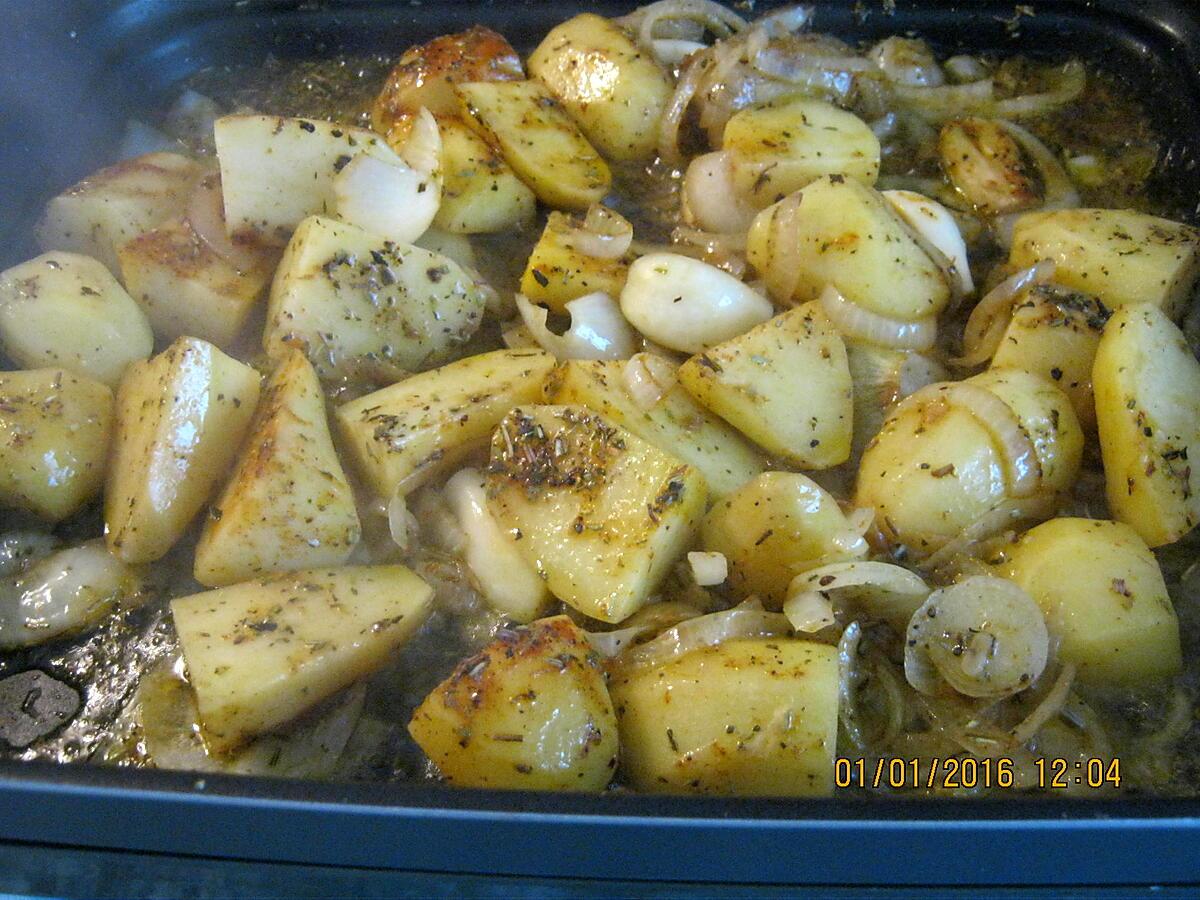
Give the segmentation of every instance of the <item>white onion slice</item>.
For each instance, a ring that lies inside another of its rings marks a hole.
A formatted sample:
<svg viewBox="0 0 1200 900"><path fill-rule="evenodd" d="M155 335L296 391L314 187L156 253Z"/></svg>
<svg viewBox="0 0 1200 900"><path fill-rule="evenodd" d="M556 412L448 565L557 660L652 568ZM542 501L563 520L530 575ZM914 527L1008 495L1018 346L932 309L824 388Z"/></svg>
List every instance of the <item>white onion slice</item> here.
<svg viewBox="0 0 1200 900"><path fill-rule="evenodd" d="M958 225L951 212L940 203L915 192L903 190L886 190L881 193L892 208L915 235L927 253L932 246L938 254L929 254L941 268L948 284L959 297L974 293L974 286L965 243Z"/></svg>
<svg viewBox="0 0 1200 900"><path fill-rule="evenodd" d="M1018 118L1042 115L1073 101L1082 93L1086 86L1086 73L1084 65L1077 60L1070 60L1060 70L1060 84L1050 91L1007 98L996 101L994 111L995 116Z"/></svg>
<svg viewBox="0 0 1200 900"><path fill-rule="evenodd" d="M1018 499L1005 499L992 510L976 519L959 534L920 562L920 568L930 572L937 572L959 555L970 552L973 547L1022 523L1036 521L1048 518L1056 512L1057 500L1052 494Z"/></svg>
<svg viewBox="0 0 1200 900"><path fill-rule="evenodd" d="M699 61L708 56L707 52L694 55L676 83L675 89L660 120L657 148L660 158L669 165L676 165L683 161L679 146L679 132L684 116L698 90L704 70Z"/></svg>
<svg viewBox="0 0 1200 900"><path fill-rule="evenodd" d="M677 369L671 361L658 353L642 352L633 355L623 368L622 376L625 388L638 407L643 410L651 410L677 383Z"/></svg>
<svg viewBox="0 0 1200 900"><path fill-rule="evenodd" d="M618 259L627 253L633 240L633 225L618 213L600 204L594 204L589 209L581 227L573 227L563 237L564 243L583 255L599 259Z"/></svg>
<svg viewBox="0 0 1200 900"><path fill-rule="evenodd" d="M407 550L410 544L411 536L419 530L419 523L408 509L405 495L399 487L393 494L387 505L387 515L390 536L394 544L401 550Z"/></svg>
<svg viewBox="0 0 1200 900"><path fill-rule="evenodd" d="M618 656L640 636L654 629L653 624L643 624L606 632L584 632L590 644L601 656L611 659Z"/></svg>
<svg viewBox="0 0 1200 900"><path fill-rule="evenodd" d="M944 73L926 42L920 40L892 35L873 46L868 54L889 81L913 87L938 87L945 83Z"/></svg>
<svg viewBox="0 0 1200 900"><path fill-rule="evenodd" d="M394 164L372 155L358 154L334 177L333 186L337 215L351 224L401 243L413 243L430 227L440 205L440 185L430 176L402 164Z"/></svg>
<svg viewBox="0 0 1200 900"><path fill-rule="evenodd" d="M896 349L926 350L933 346L936 340L936 318L930 317L915 321L902 321L879 315L845 299L832 285L826 285L819 297L820 305L836 328L846 337Z"/></svg>
<svg viewBox="0 0 1200 900"><path fill-rule="evenodd" d="M744 203L736 191L732 167L733 157L731 151L715 151L695 157L689 165L684 178L682 191L684 208L689 219L704 231L719 234L742 234L748 230L757 212Z"/></svg>
<svg viewBox="0 0 1200 900"><path fill-rule="evenodd" d="M833 607L827 598L817 591L800 591L789 596L784 603L783 612L794 629L800 633L813 634L836 623L836 618Z"/></svg>
<svg viewBox="0 0 1200 900"><path fill-rule="evenodd" d="M732 609L686 620L663 632L651 641L628 650L618 658L619 666L630 668L638 668L663 665L689 652L717 645L729 639L787 635L793 631L784 614L765 612L757 601L749 600Z"/></svg>
<svg viewBox="0 0 1200 900"><path fill-rule="evenodd" d="M893 89L897 100L927 121L935 124L973 114L988 114L994 102L994 82L990 77L962 84L945 84L933 87L922 87L894 84Z"/></svg>
<svg viewBox="0 0 1200 900"><path fill-rule="evenodd" d="M699 23L718 37L726 37L747 27L747 21L723 5L709 0L659 0L640 8L619 22L627 27L636 28L638 43L645 48L653 45L655 27L666 21L682 19Z"/></svg>
<svg viewBox="0 0 1200 900"><path fill-rule="evenodd" d="M522 294L515 294L515 300L522 319L538 345L559 359L615 360L628 358L634 352L636 339L633 331L623 317L617 304L608 294L597 292L567 302L566 308L571 317L571 324L567 332L560 336L550 331L547 325L548 309L534 304Z"/></svg>
<svg viewBox="0 0 1200 900"><path fill-rule="evenodd" d="M972 310L964 330L964 354L953 361L958 366L969 367L981 364L993 356L1009 323L1009 314L1016 297L1032 285L1052 281L1056 268L1052 260L1043 260L1011 275L986 294Z"/></svg>
<svg viewBox="0 0 1200 900"><path fill-rule="evenodd" d="M827 565L800 574L789 584L789 595L796 596L806 593L818 593L841 604L845 603L869 616L895 622L906 622L929 594L930 589L918 575L902 567L887 563L864 560Z"/></svg>
<svg viewBox="0 0 1200 900"><path fill-rule="evenodd" d="M722 583L728 578L728 561L722 553L716 552L698 552L694 551L687 554L688 562L697 585L704 587L714 586Z"/></svg>
<svg viewBox="0 0 1200 900"><path fill-rule="evenodd" d="M250 248L240 245L229 237L225 215L220 176L217 172L200 179L189 198L185 216L194 233L215 253L240 272L244 272L255 266L259 256Z"/></svg>
<svg viewBox="0 0 1200 900"><path fill-rule="evenodd" d="M663 65L669 67L677 66L693 53L706 49L706 45L697 41L675 38L657 38L652 41L653 55Z"/></svg>
<svg viewBox="0 0 1200 900"><path fill-rule="evenodd" d="M799 243L796 236L796 226L801 197L798 191L776 206L768 226L768 260L765 272L761 273L770 297L779 303L785 304L790 302L800 278L799 253Z"/></svg>

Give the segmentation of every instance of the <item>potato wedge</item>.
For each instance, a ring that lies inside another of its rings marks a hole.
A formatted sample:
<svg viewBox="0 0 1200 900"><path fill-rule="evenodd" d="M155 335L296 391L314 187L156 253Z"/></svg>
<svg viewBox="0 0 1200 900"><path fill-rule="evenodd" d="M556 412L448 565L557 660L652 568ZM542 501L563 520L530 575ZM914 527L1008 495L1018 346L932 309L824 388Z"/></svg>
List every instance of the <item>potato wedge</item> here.
<svg viewBox="0 0 1200 900"><path fill-rule="evenodd" d="M703 523L700 540L705 551L722 553L729 563L728 585L740 596L759 595L767 604L777 607L783 602L789 584L797 574L817 566L865 557L869 549L866 542L851 526L834 497L810 479L798 473L764 472L712 507Z"/></svg>
<svg viewBox="0 0 1200 900"><path fill-rule="evenodd" d="M659 123L673 90L668 74L615 21L590 13L582 13L551 29L528 60L530 76L542 82L576 121L595 147L609 159L621 161L649 161L656 153Z"/></svg>
<svg viewBox="0 0 1200 900"><path fill-rule="evenodd" d="M398 244L349 224L314 215L299 225L281 260L270 293L263 347L271 359L280 359L292 348L302 349L323 379L349 378L384 384L448 360L475 332L482 319L486 297L473 278L451 259L411 245Z"/></svg>
<svg viewBox="0 0 1200 900"><path fill-rule="evenodd" d="M828 468L846 461L850 455L853 420L852 381L843 340L815 301L783 313L737 337L692 357L679 368L679 382L699 403L716 413L765 450L795 466L812 469Z"/></svg>
<svg viewBox="0 0 1200 900"><path fill-rule="evenodd" d="M1156 559L1135 530L1121 523L1077 518L1057 518L1031 529L1006 553L1005 574L1028 592L1042 608L1051 635L1059 640L1058 657L1077 666L1079 680L1086 684L1123 684L1137 687L1178 673L1181 668L1179 624Z"/></svg>
<svg viewBox="0 0 1200 900"><path fill-rule="evenodd" d="M520 289L533 303L546 306L554 312L566 315L566 303L591 293L602 292L615 298L619 296L628 274L628 264L622 259L602 259L588 256L577 250L570 243L569 236L575 226L570 216L559 212L550 212L541 237L531 253L520 283Z"/></svg>
<svg viewBox="0 0 1200 900"><path fill-rule="evenodd" d="M823 176L840 175L873 187L880 172L880 143L868 125L855 115L822 100L792 99L762 106L754 106L735 113L726 124L722 146L730 155L734 187L738 195L756 209L763 209Z"/></svg>
<svg viewBox="0 0 1200 900"><path fill-rule="evenodd" d="M942 273L906 230L884 197L864 184L839 174L817 179L799 192L799 208L789 224L781 219L792 197L762 211L755 219L747 238L748 260L763 275L782 266L784 279L768 278L768 284L795 281L787 296L772 296L779 303L815 300L826 285L832 285L847 299L874 313L905 321L916 321L941 312L951 295Z"/></svg>
<svg viewBox="0 0 1200 900"><path fill-rule="evenodd" d="M0 273L0 344L11 359L23 367L61 366L76 374L100 381L115 388L129 363L148 357L153 350L153 334L143 312L107 268L99 260L68 252L47 253Z"/></svg>
<svg viewBox="0 0 1200 900"><path fill-rule="evenodd" d="M514 406L538 400L542 383L555 364L553 358L542 350L495 351L467 358L408 379L338 407L335 418L341 440L356 469L379 497L390 497L399 489L406 494L438 475L452 470L467 454L486 445L496 425Z"/></svg>
<svg viewBox="0 0 1200 900"><path fill-rule="evenodd" d="M171 218L182 214L195 184L205 172L202 164L180 154L159 152L136 157L98 171L51 200L37 228L38 242L43 250L72 251L99 259L114 274L120 274L116 251L125 242Z"/></svg>
<svg viewBox="0 0 1200 900"><path fill-rule="evenodd" d="M609 684L621 731L622 770L634 788L640 791L755 796L819 796L833 793L838 714L838 665L834 646L781 638L753 639L741 638L690 652L661 666L650 666L627 673L618 670Z"/></svg>
<svg viewBox="0 0 1200 900"><path fill-rule="evenodd" d="M1200 367L1180 330L1170 322L1165 311L1153 303L1119 308L1106 325L1096 352L1093 375L1098 430L1105 472L1108 504L1114 518L1133 527L1150 547L1176 542L1200 521L1200 466L1188 457L1200 455Z"/></svg>
<svg viewBox="0 0 1200 900"><path fill-rule="evenodd" d="M255 736L279 727L320 701L383 666L423 622L431 607L432 589L405 566L393 565L302 571L264 581L253 581L172 600L171 609L191 684L195 690L203 734L209 749L219 753L233 751Z"/></svg>
<svg viewBox="0 0 1200 900"><path fill-rule="evenodd" d="M324 121L261 115L237 115L218 118L213 129L220 168L227 226L230 236L282 247L293 231L307 216L334 212L333 178L353 157L364 153L396 165L402 162L382 137L368 130Z"/></svg>
<svg viewBox="0 0 1200 900"><path fill-rule="evenodd" d="M477 82L519 80L525 78L520 57L504 37L491 29L477 25L462 32L442 36L406 50L390 74L372 109L372 126L380 134L387 134L397 120L417 112L423 107L438 116L456 115L458 111L458 99L453 86L462 82Z"/></svg>
<svg viewBox="0 0 1200 900"><path fill-rule="evenodd" d="M523 183L499 154L457 117L445 117L438 120L442 141L442 161L443 183L441 204L434 220L436 226L452 233L464 234L487 233L502 233L532 225L536 208L536 199L531 189Z"/></svg>
<svg viewBox="0 0 1200 900"><path fill-rule="evenodd" d="M153 359L131 365L117 393L115 434L105 494L105 532L110 551L127 563L150 563L166 554L214 492L234 462L258 402L260 377L256 370L226 355L209 343L193 338L181 338Z"/></svg>
<svg viewBox="0 0 1200 900"><path fill-rule="evenodd" d="M1009 260L1013 268L1024 268L1046 258L1056 263L1056 282L1092 294L1111 309L1125 305L1147 303L1158 305L1172 320L1181 316L1200 271L1200 229L1131 210L1091 209L1068 209L1024 214L1015 223Z"/></svg>
<svg viewBox="0 0 1200 900"><path fill-rule="evenodd" d="M24 510L55 523L78 511L100 491L104 481L113 417L113 392L102 383L58 369L0 372L0 506Z"/></svg>
<svg viewBox="0 0 1200 900"><path fill-rule="evenodd" d="M696 403L682 387L674 386L649 408L642 408L626 387L628 362L569 360L560 365L545 382L544 393L548 403L586 406L606 419L693 466L702 474L714 499L725 496L764 470L767 464L762 455L731 427Z"/></svg>
<svg viewBox="0 0 1200 900"><path fill-rule="evenodd" d="M602 419L584 406L531 406L515 408L500 424L493 439L488 481L488 505L501 524L520 536L517 544L526 560L538 568L555 596L587 615L609 623L619 622L638 611L687 547L706 505L707 489L699 471Z"/></svg>
<svg viewBox="0 0 1200 900"><path fill-rule="evenodd" d="M466 83L457 86L463 118L468 125L499 150L513 170L534 192L541 201L553 207L572 210L583 210L605 197L611 185L611 174L605 162L545 88L537 81Z"/></svg>
<svg viewBox="0 0 1200 900"><path fill-rule="evenodd" d="M506 631L478 654L463 661L415 710L408 730L449 783L460 786L541 790L601 791L615 775L619 731L600 662L583 631L566 616L556 616Z"/></svg>
<svg viewBox="0 0 1200 900"><path fill-rule="evenodd" d="M316 373L302 354L294 350L281 361L265 386L238 463L217 501L211 508L195 552L194 578L205 586L221 586L269 573L345 563L360 536L361 530L353 495L332 444L326 419L325 404Z"/></svg>

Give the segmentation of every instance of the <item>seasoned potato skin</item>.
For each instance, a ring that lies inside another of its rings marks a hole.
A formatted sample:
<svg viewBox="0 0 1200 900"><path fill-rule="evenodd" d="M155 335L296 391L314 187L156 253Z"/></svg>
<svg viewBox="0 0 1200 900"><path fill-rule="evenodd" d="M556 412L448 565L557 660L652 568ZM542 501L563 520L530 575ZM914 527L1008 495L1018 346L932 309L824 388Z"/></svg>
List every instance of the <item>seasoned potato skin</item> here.
<svg viewBox="0 0 1200 900"><path fill-rule="evenodd" d="M599 658L582 631L565 615L535 621L526 627L505 630L480 653L463 661L418 707L408 727L411 734L449 782L461 786L564 790L602 790L614 775L618 757L618 727Z"/></svg>

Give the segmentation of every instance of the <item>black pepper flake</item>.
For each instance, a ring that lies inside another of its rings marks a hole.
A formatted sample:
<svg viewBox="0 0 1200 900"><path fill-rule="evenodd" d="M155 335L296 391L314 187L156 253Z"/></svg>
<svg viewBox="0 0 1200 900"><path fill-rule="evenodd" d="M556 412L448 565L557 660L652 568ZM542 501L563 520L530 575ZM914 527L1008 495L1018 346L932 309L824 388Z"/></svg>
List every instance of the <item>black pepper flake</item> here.
<svg viewBox="0 0 1200 900"><path fill-rule="evenodd" d="M311 122L305 121L301 121L298 126L303 130L309 133L314 133L316 129L315 125Z"/></svg>
<svg viewBox="0 0 1200 900"><path fill-rule="evenodd" d="M547 287L549 283L549 278L539 270L535 268L531 270L531 274L535 281L543 288Z"/></svg>

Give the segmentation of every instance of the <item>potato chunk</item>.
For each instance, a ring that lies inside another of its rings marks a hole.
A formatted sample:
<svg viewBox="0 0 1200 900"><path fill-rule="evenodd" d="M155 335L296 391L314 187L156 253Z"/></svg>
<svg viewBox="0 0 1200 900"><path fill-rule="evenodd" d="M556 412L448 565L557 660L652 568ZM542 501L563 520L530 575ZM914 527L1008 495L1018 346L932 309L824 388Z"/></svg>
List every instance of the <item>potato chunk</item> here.
<svg viewBox="0 0 1200 900"><path fill-rule="evenodd" d="M951 296L943 274L902 225L881 194L851 178L835 175L816 180L799 192L799 208L787 229L774 219L794 201L790 198L766 209L756 217L747 238L748 259L761 274L779 265L794 273L795 285L788 297L774 296L778 302L815 300L827 285L833 285L842 296L870 311L902 321L916 321L941 312Z"/></svg>
<svg viewBox="0 0 1200 900"><path fill-rule="evenodd" d="M577 122L592 143L609 159L624 161L651 160L655 154L660 120L673 90L666 72L613 21L591 13L582 13L553 28L529 58L529 74L543 83Z"/></svg>
<svg viewBox="0 0 1200 900"><path fill-rule="evenodd" d="M220 165L227 227L231 236L283 246L292 232L307 216L332 213L334 206L334 177L354 157L364 153L396 165L401 162L382 137L367 130L319 120L260 115L235 115L217 119L213 131Z"/></svg>
<svg viewBox="0 0 1200 900"><path fill-rule="evenodd" d="M533 303L543 305L560 314L565 314L567 302L595 292L602 292L614 297L619 296L628 274L628 265L623 259L602 259L588 256L571 246L569 236L575 227L569 215L551 211L541 237L531 253L520 283L520 289Z"/></svg>
<svg viewBox="0 0 1200 900"><path fill-rule="evenodd" d="M467 454L485 445L497 424L514 406L539 400L542 382L554 365L554 358L542 350L500 350L471 357L416 376L342 405L336 412L337 428L358 472L380 497L391 497L398 489L407 493L441 473L451 471Z"/></svg>
<svg viewBox="0 0 1200 900"><path fill-rule="evenodd" d="M838 667L835 647L803 641L773 638L769 639L735 639L685 654L665 664L616 674L610 686L621 732L622 770L634 788L641 791L732 795L815 796L832 794L838 715Z"/></svg>
<svg viewBox="0 0 1200 900"><path fill-rule="evenodd" d="M73 514L98 493L103 484L113 416L113 394L106 385L56 368L0 373L0 505L25 510L50 521L59 521Z"/></svg>
<svg viewBox="0 0 1200 900"><path fill-rule="evenodd" d="M457 87L465 121L487 141L498 148L510 166L544 203L557 208L583 210L605 197L611 185L611 174L605 162L545 88L536 81L461 84Z"/></svg>
<svg viewBox="0 0 1200 900"><path fill-rule="evenodd" d="M707 489L699 471L579 406L531 406L514 409L500 424L493 440L488 482L488 507L504 527L512 529L524 557L542 572L552 593L584 614L614 624L637 612L686 549L706 505Z"/></svg>
<svg viewBox="0 0 1200 900"><path fill-rule="evenodd" d="M133 364L123 381L116 398L116 427L105 499L106 538L111 552L128 563L145 563L161 558L183 533L232 466L258 402L259 372L195 338L181 338L152 360Z"/></svg>
<svg viewBox="0 0 1200 900"><path fill-rule="evenodd" d="M795 99L741 110L731 117L725 127L722 147L731 153L731 165L736 192L756 209L763 209L825 175L841 175L873 187L880 169L880 143L868 125L853 114L824 101L808 99Z"/></svg>
<svg viewBox="0 0 1200 900"><path fill-rule="evenodd" d="M1020 269L1047 258L1056 264L1056 282L1093 294L1110 309L1131 304L1150 303L1160 307L1173 319L1181 315L1200 270L1200 229L1130 210L1092 209L1069 209L1025 214L1015 223L1009 264Z"/></svg>
<svg viewBox="0 0 1200 900"><path fill-rule="evenodd" d="M1081 426L1086 430L1093 430L1096 420L1092 386L1092 367L1102 331L1110 312L1092 296L1051 284L1033 286L1016 299L1011 321L990 363L994 367L1019 369L1052 380L1070 397Z"/></svg>
<svg viewBox="0 0 1200 900"><path fill-rule="evenodd" d="M851 527L835 498L810 479L798 473L765 472L716 504L705 518L700 541L706 551L723 553L729 564L728 584L740 596L756 594L776 608L781 604L791 581L799 573L821 565L865 557L868 543Z"/></svg>
<svg viewBox="0 0 1200 900"><path fill-rule="evenodd" d="M678 371L679 383L700 403L715 412L764 449L795 466L814 469L835 466L849 459L853 421L852 381L843 340L816 303L809 303L773 318L751 330L689 359Z"/></svg>
<svg viewBox="0 0 1200 900"><path fill-rule="evenodd" d="M1151 304L1118 308L1105 327L1096 353L1093 376L1098 429L1106 478L1107 499L1114 518L1133 527L1151 548L1171 543L1189 532L1200 520L1200 466L1194 462L1200 453L1200 367L1180 330L1171 323L1162 309Z"/></svg>
<svg viewBox="0 0 1200 900"><path fill-rule="evenodd" d="M116 275L119 270L116 251L125 242L183 212L193 187L205 171L200 164L180 154L160 152L136 157L98 171L51 200L36 231L41 249L73 251L98 259Z"/></svg>
<svg viewBox="0 0 1200 900"><path fill-rule="evenodd" d="M650 407L645 408L636 401L627 388L627 368L635 362L570 360L563 363L545 383L545 395L548 403L585 405L606 419L693 466L703 475L713 497L721 497L736 489L765 469L765 460L741 435L695 402L681 386L674 386Z"/></svg>
<svg viewBox="0 0 1200 900"><path fill-rule="evenodd" d="M434 221L436 226L452 233L465 234L506 232L524 227L532 222L536 207L536 199L531 189L522 182L499 154L457 117L446 117L438 120L442 141L442 161L443 183L441 203Z"/></svg>
<svg viewBox="0 0 1200 900"><path fill-rule="evenodd" d="M556 616L506 631L478 654L463 661L415 710L408 730L448 782L459 786L548 790L601 791L615 774L618 745L617 723L600 662L584 633L565 616Z"/></svg>
<svg viewBox="0 0 1200 900"><path fill-rule="evenodd" d="M224 585L269 573L345 563L362 533L352 492L333 447L327 423L324 400L316 374L302 354L294 351L283 359L267 383L236 467L209 515L195 553L195 578L207 586Z"/></svg>
<svg viewBox="0 0 1200 900"><path fill-rule="evenodd" d="M282 258L271 289L263 347L274 360L283 357L291 347L303 350L322 378L358 378L371 382L392 383L407 374L443 362L476 331L482 319L486 296L473 279L456 263L446 257L411 245L398 244L349 224L314 215L298 227Z"/></svg>
<svg viewBox="0 0 1200 900"><path fill-rule="evenodd" d="M252 581L171 601L171 609L191 683L196 695L203 733L209 748L221 754L234 750L253 737L279 727L328 696L380 668L421 625L431 608L432 589L405 566L394 565L303 571L265 581Z"/></svg>
<svg viewBox="0 0 1200 900"><path fill-rule="evenodd" d="M96 259L68 252L50 252L0 273L0 343L7 355L24 367L62 366L73 373L100 381L115 388L129 362L147 358L153 350L153 335L142 311L106 267Z"/></svg>
<svg viewBox="0 0 1200 900"><path fill-rule="evenodd" d="M1076 664L1082 683L1139 685L1176 674L1181 668L1179 626L1164 580L1153 554L1133 529L1121 523L1075 518L1057 518L1029 530L1008 553L1006 576L1024 588L1042 607L1050 633L1059 640L1059 658Z"/></svg>

